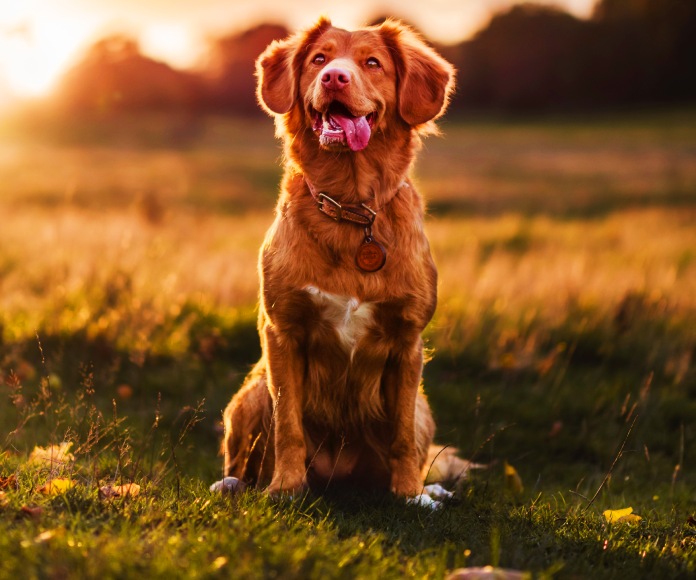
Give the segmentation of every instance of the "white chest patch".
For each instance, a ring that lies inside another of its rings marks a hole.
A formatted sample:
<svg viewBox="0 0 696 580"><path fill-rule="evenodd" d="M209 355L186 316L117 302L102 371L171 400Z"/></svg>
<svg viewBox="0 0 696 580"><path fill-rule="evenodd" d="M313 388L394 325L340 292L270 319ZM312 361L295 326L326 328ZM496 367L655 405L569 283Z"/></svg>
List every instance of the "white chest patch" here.
<svg viewBox="0 0 696 580"><path fill-rule="evenodd" d="M332 324L335 329L342 344L346 350L350 351L352 355L357 344L366 333L373 320L373 314L374 304L369 302L360 302L354 297L339 295L325 292L313 286L308 286L304 289L311 295L314 302L323 307L324 319Z"/></svg>

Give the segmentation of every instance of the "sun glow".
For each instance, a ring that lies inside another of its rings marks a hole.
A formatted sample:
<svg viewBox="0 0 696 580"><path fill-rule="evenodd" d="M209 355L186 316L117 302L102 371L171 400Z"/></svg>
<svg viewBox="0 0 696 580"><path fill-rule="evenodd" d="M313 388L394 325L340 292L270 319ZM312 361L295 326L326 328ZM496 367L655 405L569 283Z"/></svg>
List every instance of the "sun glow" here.
<svg viewBox="0 0 696 580"><path fill-rule="evenodd" d="M58 78L78 55L79 51L90 37L92 30L89 24L76 19L64 20L53 18L40 19L35 18L10 26L3 26L0 30L0 73L7 87L15 97L35 97L47 94L55 84Z"/></svg>
<svg viewBox="0 0 696 580"><path fill-rule="evenodd" d="M297 0L296 4L275 0L256 0L252 3L236 3L225 0L197 0L193 6L189 0L75 0L0 0L0 105L15 99L47 95L70 65L79 60L81 51L105 35L123 31L139 39L144 54L178 67L187 67L195 64L205 49L205 38L235 31L263 20L288 24L292 28L310 26L319 13L327 13L340 27L358 25L375 15L374 0L354 0L348 4L315 0ZM463 3L457 0L434 0L434 5L413 0L383 0L382 12L391 12L416 24L430 37L441 42L456 42L468 36L485 23L491 12L524 0L477 0ZM580 15L588 15L595 0L537 0L542 3L557 3Z"/></svg>
<svg viewBox="0 0 696 580"><path fill-rule="evenodd" d="M153 24L145 27L140 36L140 42L143 53L156 59L165 60L171 65L183 68L187 68L197 63L201 55L203 43L191 28L183 24L171 24Z"/></svg>

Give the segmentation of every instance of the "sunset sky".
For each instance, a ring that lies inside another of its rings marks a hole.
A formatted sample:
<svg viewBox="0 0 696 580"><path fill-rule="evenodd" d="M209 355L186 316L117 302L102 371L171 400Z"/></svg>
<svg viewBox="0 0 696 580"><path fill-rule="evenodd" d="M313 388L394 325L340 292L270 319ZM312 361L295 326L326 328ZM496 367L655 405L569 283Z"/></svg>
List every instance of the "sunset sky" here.
<svg viewBox="0 0 696 580"><path fill-rule="evenodd" d="M139 38L144 53L179 67L193 66L202 55L206 38L243 29L260 21L278 22L294 29L308 26L321 14L327 14L337 25L347 28L358 26L378 15L389 14L406 19L418 26L427 36L439 41L452 43L471 36L486 23L492 12L518 2L514 0L294 0L255 0L243 2L228 0L0 0L0 105L18 97L39 96L48 92L62 72L79 58L82 50L92 42L108 33L125 32ZM581 17L589 15L596 0L535 0L539 3L555 4Z"/></svg>

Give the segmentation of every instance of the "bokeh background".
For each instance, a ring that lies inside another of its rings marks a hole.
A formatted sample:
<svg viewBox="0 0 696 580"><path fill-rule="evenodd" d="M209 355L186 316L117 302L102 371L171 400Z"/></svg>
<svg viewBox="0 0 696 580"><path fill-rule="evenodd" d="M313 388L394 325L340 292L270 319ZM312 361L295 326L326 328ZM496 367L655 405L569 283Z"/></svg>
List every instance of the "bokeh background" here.
<svg viewBox="0 0 696 580"><path fill-rule="evenodd" d="M458 565L501 565L547 577L691 578L696 566L696 117L696 0L561 0L531 4L506 0L350 1L118 0L0 0L0 577L281 577L440 577ZM426 515L388 498L371 503L288 502L279 507L253 492L230 502L209 495L208 485L222 474L220 413L260 354L257 326L257 251L272 220L282 171L282 152L271 121L255 104L253 61L269 42L315 21L323 13L347 29L390 16L410 22L458 68L458 87L438 136L427 137L412 174L428 205L426 227L439 273L439 305L424 335L432 357L424 372L424 386L438 424L437 441L484 466L457 487L457 500L441 512ZM130 482L142 486L139 498L105 501L99 487ZM641 518L609 525L601 512L630 506ZM66 464L32 462L34 446L43 457L70 448ZM45 494L47 480L68 477L56 496Z"/></svg>
<svg viewBox="0 0 696 580"><path fill-rule="evenodd" d="M489 110L517 111L570 110L626 105L686 102L696 95L693 3L680 0L558 0L531 4L506 0L439 0L432 2L332 2L302 1L292 4L267 0L250 3L204 0L193 5L185 0L139 2L135 0L91 2L84 0L31 0L0 7L0 107L27 96L53 95L54 105L73 111L99 111L162 108L246 114L256 113L251 62L271 39L287 36L289 30L309 26L319 14L328 14L337 25L349 28L376 21L388 14L413 24L459 68L459 87L452 111Z"/></svg>

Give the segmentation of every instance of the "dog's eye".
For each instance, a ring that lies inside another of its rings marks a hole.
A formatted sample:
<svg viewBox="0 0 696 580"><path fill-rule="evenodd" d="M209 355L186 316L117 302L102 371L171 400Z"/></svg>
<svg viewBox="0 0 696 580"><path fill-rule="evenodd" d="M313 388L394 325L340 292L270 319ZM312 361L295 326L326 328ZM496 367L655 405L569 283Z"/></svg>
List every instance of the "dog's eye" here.
<svg viewBox="0 0 696 580"><path fill-rule="evenodd" d="M326 59L324 55L320 53L320 54L315 55L312 61L312 63L317 65L321 65L325 63Z"/></svg>
<svg viewBox="0 0 696 580"><path fill-rule="evenodd" d="M374 57L369 57L366 61L366 66L369 68L373 69L377 69L381 68L381 65L379 61Z"/></svg>

